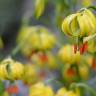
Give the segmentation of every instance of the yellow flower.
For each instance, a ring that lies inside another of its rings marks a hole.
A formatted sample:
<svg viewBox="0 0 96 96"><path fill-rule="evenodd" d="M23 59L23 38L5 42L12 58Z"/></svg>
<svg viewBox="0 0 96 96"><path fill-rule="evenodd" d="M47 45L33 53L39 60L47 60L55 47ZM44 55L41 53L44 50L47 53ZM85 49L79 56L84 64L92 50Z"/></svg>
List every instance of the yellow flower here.
<svg viewBox="0 0 96 96"><path fill-rule="evenodd" d="M65 93L66 95L67 89L65 88L60 88L57 93L56 96L64 96Z"/></svg>
<svg viewBox="0 0 96 96"><path fill-rule="evenodd" d="M81 9L81 10L74 14L72 14L66 17L63 22L62 24L62 28L63 32L69 36L74 37L72 36L81 38L86 37L92 35L96 32L96 20L95 16L89 9L85 8L86 9Z"/></svg>
<svg viewBox="0 0 96 96"><path fill-rule="evenodd" d="M17 39L17 44L25 43L21 46L23 46L21 49L21 51L24 55L29 56L31 55L32 51L36 50L40 50L38 51L43 50L48 50L53 48L56 43L56 39L54 35L51 33L50 32L47 28L40 26L33 26L29 27L25 27L21 29Z"/></svg>
<svg viewBox="0 0 96 96"><path fill-rule="evenodd" d="M55 54L53 54L49 52L47 52L48 62L47 61L48 64L47 65L49 69L54 70L58 68L58 65L56 61L56 57Z"/></svg>
<svg viewBox="0 0 96 96"><path fill-rule="evenodd" d="M15 61L17 62L15 62L12 64L6 65L9 66L9 73L8 71L10 78L12 78L14 80L21 80L24 74L24 68L23 64L20 64L22 63Z"/></svg>
<svg viewBox="0 0 96 96"><path fill-rule="evenodd" d="M88 55L84 56L83 57L85 61L87 65L88 64L89 67L92 67L92 64L94 56Z"/></svg>
<svg viewBox="0 0 96 96"><path fill-rule="evenodd" d="M0 67L0 79L7 80L5 79L9 79L9 76L7 70L7 64L12 63L13 65L13 60L10 58L6 58L8 59L5 59L1 62Z"/></svg>
<svg viewBox="0 0 96 96"><path fill-rule="evenodd" d="M3 76L4 79L15 80L21 79L24 74L24 66L19 62L15 61L10 58L6 58L8 59L4 59L1 63L0 67L0 71L1 79Z"/></svg>
<svg viewBox="0 0 96 96"><path fill-rule="evenodd" d="M96 40L95 39L93 40L94 39L88 41L88 46L87 51L90 53L95 53L96 51Z"/></svg>
<svg viewBox="0 0 96 96"><path fill-rule="evenodd" d="M46 66L47 58L47 57L43 52L39 52L37 53L32 55L31 57L31 61L35 63L33 64L35 64L40 67L42 67L42 68Z"/></svg>
<svg viewBox="0 0 96 96"><path fill-rule="evenodd" d="M79 96L79 95L72 91L70 91L65 95L68 96Z"/></svg>
<svg viewBox="0 0 96 96"><path fill-rule="evenodd" d="M45 92L46 96L54 96L54 93L51 87L48 86L44 89L46 89Z"/></svg>
<svg viewBox="0 0 96 96"><path fill-rule="evenodd" d="M72 14L68 16L63 20L62 25L62 30L65 34L69 36L73 39L74 39L76 47L74 52L76 53L78 49L82 55L86 50L87 44L87 42L89 39L94 37L95 34L96 36L96 18L94 14L88 9L87 8L83 8L81 9L77 12L74 14Z"/></svg>
<svg viewBox="0 0 96 96"><path fill-rule="evenodd" d="M61 60L65 63L71 64L75 64L79 63L81 56L79 52L78 51L75 55L73 49L71 45L66 45L60 49L58 55Z"/></svg>
<svg viewBox="0 0 96 96"><path fill-rule="evenodd" d="M64 66L62 71L62 75L64 79L66 82L66 83L70 83L76 81L78 78L76 71L73 67L72 69L71 66L67 64L65 65Z"/></svg>
<svg viewBox="0 0 96 96"><path fill-rule="evenodd" d="M50 52L42 53L44 52L39 52L37 53L32 55L31 58L32 62L33 62L40 67L45 68L43 67L47 67L51 70L55 70L57 67L58 66L56 61L56 57Z"/></svg>
<svg viewBox="0 0 96 96"><path fill-rule="evenodd" d="M38 77L36 66L32 64L26 64L25 66L25 70L24 75L22 80L26 83L29 84L30 84L34 83L39 80L38 79L37 75Z"/></svg>
<svg viewBox="0 0 96 96"><path fill-rule="evenodd" d="M88 6L93 5L93 0L82 0L82 5L84 6Z"/></svg>
<svg viewBox="0 0 96 96"><path fill-rule="evenodd" d="M56 96L80 96L79 90L78 89L74 90L76 91L68 90L64 87L62 88L61 88L57 91Z"/></svg>
<svg viewBox="0 0 96 96"><path fill-rule="evenodd" d="M1 64L0 67L0 79L3 80L8 79L8 74L6 68L6 64Z"/></svg>
<svg viewBox="0 0 96 96"><path fill-rule="evenodd" d="M30 96L54 96L54 93L51 87L47 86L46 86L41 82L40 82L36 84L31 86L30 88L29 95Z"/></svg>
<svg viewBox="0 0 96 96"><path fill-rule="evenodd" d="M89 69L88 65L81 63L83 64L81 64L77 67L79 67L78 70L79 68L78 72L79 70L79 74L81 78L81 79L86 80L89 78L89 73L90 75L89 70Z"/></svg>

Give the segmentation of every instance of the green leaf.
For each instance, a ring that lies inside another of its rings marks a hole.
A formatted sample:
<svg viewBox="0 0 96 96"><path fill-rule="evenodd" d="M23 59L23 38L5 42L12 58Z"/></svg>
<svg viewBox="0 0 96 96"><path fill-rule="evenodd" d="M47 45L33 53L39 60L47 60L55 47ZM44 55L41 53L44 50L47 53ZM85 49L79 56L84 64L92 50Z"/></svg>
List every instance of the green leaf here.
<svg viewBox="0 0 96 96"><path fill-rule="evenodd" d="M0 96L1 96L1 93L2 95L5 90L4 84L0 79Z"/></svg>
<svg viewBox="0 0 96 96"><path fill-rule="evenodd" d="M88 6L87 9L92 9L96 11L96 6Z"/></svg>
<svg viewBox="0 0 96 96"><path fill-rule="evenodd" d="M77 87L82 88L83 88L88 91L91 95L89 96L96 96L96 94L95 89L94 89L85 83L72 83L70 87L71 88L79 88Z"/></svg>

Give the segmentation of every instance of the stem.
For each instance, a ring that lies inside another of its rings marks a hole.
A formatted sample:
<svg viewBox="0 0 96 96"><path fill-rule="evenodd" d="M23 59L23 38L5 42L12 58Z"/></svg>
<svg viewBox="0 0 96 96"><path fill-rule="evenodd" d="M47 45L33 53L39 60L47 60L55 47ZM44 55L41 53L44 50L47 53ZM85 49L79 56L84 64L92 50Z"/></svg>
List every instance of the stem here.
<svg viewBox="0 0 96 96"><path fill-rule="evenodd" d="M22 22L22 26L28 26L30 18L26 17L23 17Z"/></svg>
<svg viewBox="0 0 96 96"><path fill-rule="evenodd" d="M22 41L19 45L17 45L15 49L14 48L11 54L11 56L17 55L16 54L20 49L21 48L22 48L24 44L26 44L27 39L30 37L31 33L30 31L30 35L29 33L28 36L25 36L27 37L23 40ZM32 14L28 15L30 14L26 15L25 14L22 20L22 26L20 27L27 27L29 23L30 19L32 16Z"/></svg>
<svg viewBox="0 0 96 96"><path fill-rule="evenodd" d="M53 79L49 79L44 83L48 83L47 84L52 82L53 81L61 85L63 84L57 80L55 79L57 78L51 78Z"/></svg>
<svg viewBox="0 0 96 96"><path fill-rule="evenodd" d="M16 55L21 48L22 48L25 43L26 42L23 42L21 43L15 47L11 54L12 57Z"/></svg>
<svg viewBox="0 0 96 96"><path fill-rule="evenodd" d="M88 6L87 9L92 9L96 11L96 6Z"/></svg>
<svg viewBox="0 0 96 96"><path fill-rule="evenodd" d="M81 80L81 77L79 73L79 69L77 64L74 64L73 67L75 67L76 71L79 81Z"/></svg>
<svg viewBox="0 0 96 96"><path fill-rule="evenodd" d="M3 95L5 88L3 81L0 80L0 96L4 96Z"/></svg>
<svg viewBox="0 0 96 96"><path fill-rule="evenodd" d="M96 94L95 90L86 84L84 83L76 83L78 84L74 83L70 86L72 89L78 87L84 88L90 92L93 96L96 96Z"/></svg>
<svg viewBox="0 0 96 96"><path fill-rule="evenodd" d="M83 41L84 42L86 42L96 37L96 34L89 36L84 38Z"/></svg>
<svg viewBox="0 0 96 96"><path fill-rule="evenodd" d="M81 12L85 10L86 9L92 9L96 11L96 6L90 6L83 8L78 11Z"/></svg>
<svg viewBox="0 0 96 96"><path fill-rule="evenodd" d="M20 44L15 47L11 54L11 56L13 56L17 54L22 47L26 44L29 37L31 36L32 32L31 32L25 37L27 38L24 38Z"/></svg>

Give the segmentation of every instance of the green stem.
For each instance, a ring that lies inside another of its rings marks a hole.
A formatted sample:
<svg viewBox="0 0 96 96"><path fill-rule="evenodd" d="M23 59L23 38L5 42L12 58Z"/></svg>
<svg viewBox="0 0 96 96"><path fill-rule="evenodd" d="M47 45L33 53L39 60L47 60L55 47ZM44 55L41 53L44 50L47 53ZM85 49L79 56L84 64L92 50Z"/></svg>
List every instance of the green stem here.
<svg viewBox="0 0 96 96"><path fill-rule="evenodd" d="M92 9L96 11L96 6L88 6L87 9Z"/></svg>
<svg viewBox="0 0 96 96"><path fill-rule="evenodd" d="M22 26L28 26L30 18L24 16L22 20Z"/></svg>
<svg viewBox="0 0 96 96"><path fill-rule="evenodd" d="M26 44L27 39L30 37L31 33L30 31L30 35L29 33L27 37L26 35L26 38L23 40L22 41L19 45L17 45L15 49L14 48L11 54L11 56L13 56L17 54L20 49L21 48L22 48L24 44ZM27 27L29 23L30 19L32 16L24 16L22 20L22 24L21 28Z"/></svg>
<svg viewBox="0 0 96 96"><path fill-rule="evenodd" d="M86 42L95 38L96 36L96 34L89 36L84 38L83 41L84 42Z"/></svg>
<svg viewBox="0 0 96 96"><path fill-rule="evenodd" d="M15 56L23 46L25 43L26 42L22 42L14 48L11 54L11 57Z"/></svg>
<svg viewBox="0 0 96 96"><path fill-rule="evenodd" d="M89 6L87 7L82 8L77 12L81 12L80 13L86 9L92 9L96 11L96 6Z"/></svg>
<svg viewBox="0 0 96 96"><path fill-rule="evenodd" d="M78 81L82 80L81 79L80 72L79 74L79 69L77 64L74 64L73 66L76 70L77 75L78 77Z"/></svg>
<svg viewBox="0 0 96 96"><path fill-rule="evenodd" d="M15 56L19 51L27 42L28 38L31 36L32 32L31 32L26 36L27 37L23 39L21 43L14 48L11 54L11 56Z"/></svg>
<svg viewBox="0 0 96 96"><path fill-rule="evenodd" d="M45 82L47 83L51 83L53 81L61 85L63 84L57 80L55 79L57 78L51 78L53 79L49 79Z"/></svg>
<svg viewBox="0 0 96 96"><path fill-rule="evenodd" d="M5 92L5 87L3 82L0 80L0 96L3 96L4 90Z"/></svg>
<svg viewBox="0 0 96 96"><path fill-rule="evenodd" d="M73 89L74 88L81 87L79 88L84 88L89 91L92 95L92 96L96 96L96 94L95 90L86 84L84 83L76 83L78 84L74 83L69 87Z"/></svg>

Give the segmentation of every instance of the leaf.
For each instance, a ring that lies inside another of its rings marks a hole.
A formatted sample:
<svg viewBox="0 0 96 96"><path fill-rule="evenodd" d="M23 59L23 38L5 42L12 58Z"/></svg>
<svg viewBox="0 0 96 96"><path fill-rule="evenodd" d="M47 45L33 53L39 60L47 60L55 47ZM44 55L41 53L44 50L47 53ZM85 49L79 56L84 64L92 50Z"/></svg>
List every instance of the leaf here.
<svg viewBox="0 0 96 96"><path fill-rule="evenodd" d="M3 94L3 93L5 90L4 84L0 79L0 95Z"/></svg>

